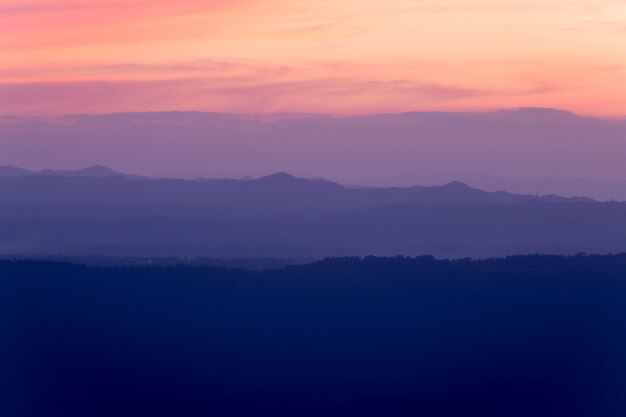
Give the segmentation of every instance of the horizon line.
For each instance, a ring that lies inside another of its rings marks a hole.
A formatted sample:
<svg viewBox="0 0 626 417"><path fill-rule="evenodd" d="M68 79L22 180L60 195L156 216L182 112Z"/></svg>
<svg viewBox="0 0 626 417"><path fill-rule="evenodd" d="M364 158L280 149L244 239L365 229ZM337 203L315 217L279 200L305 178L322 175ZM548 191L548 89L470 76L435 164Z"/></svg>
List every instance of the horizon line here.
<svg viewBox="0 0 626 417"><path fill-rule="evenodd" d="M134 114L164 114L168 113L181 114L206 114L256 118L260 119L267 118L278 118L321 117L343 119L372 116L423 114L483 114L503 112L515 112L532 111L556 114L567 114L575 116L608 120L617 120L626 119L626 114L597 114L577 112L566 108L535 106L522 106L520 107L501 107L489 109L471 110L411 110L391 112L332 113L320 112L252 112L254 113L220 111L193 109L146 110L136 109L138 110L118 111L53 114L0 114L0 119L50 119L77 118L89 116L108 116Z"/></svg>

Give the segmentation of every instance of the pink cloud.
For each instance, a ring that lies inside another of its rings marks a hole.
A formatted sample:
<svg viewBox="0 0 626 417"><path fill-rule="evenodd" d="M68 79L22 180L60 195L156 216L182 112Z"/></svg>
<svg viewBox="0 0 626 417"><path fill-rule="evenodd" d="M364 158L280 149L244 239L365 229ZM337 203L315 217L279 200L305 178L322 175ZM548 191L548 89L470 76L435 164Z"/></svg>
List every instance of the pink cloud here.
<svg viewBox="0 0 626 417"><path fill-rule="evenodd" d="M321 112L332 107L335 113L377 112L381 107L381 103L397 103L397 109L390 105L389 111L415 106L426 101L433 105L492 95L494 92L430 83L420 83L406 80L384 81L355 80L338 78L286 81L268 79L263 83L260 77L232 76L165 80L137 81L97 81L77 82L9 83L0 84L0 114L59 114L59 109L63 109L63 113L99 113L115 111L184 109L252 113L299 112Z"/></svg>

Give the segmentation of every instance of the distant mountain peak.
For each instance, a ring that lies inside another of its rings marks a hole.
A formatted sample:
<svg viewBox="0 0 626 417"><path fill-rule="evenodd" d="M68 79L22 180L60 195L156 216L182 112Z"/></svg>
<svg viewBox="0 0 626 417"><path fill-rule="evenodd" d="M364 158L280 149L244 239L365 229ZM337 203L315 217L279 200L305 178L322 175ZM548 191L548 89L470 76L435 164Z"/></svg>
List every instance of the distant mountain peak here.
<svg viewBox="0 0 626 417"><path fill-rule="evenodd" d="M303 180L285 172L279 172L272 174L258 178L257 177L257 181L268 182L295 182Z"/></svg>
<svg viewBox="0 0 626 417"><path fill-rule="evenodd" d="M123 175L107 167L98 165L91 166L76 170L59 170L45 169L38 172L38 174L45 175L70 176L82 176L99 177L103 177L119 175Z"/></svg>
<svg viewBox="0 0 626 417"><path fill-rule="evenodd" d="M0 166L0 176L6 177L25 176L33 175L35 173L33 172L25 169L10 165L6 165L4 166Z"/></svg>
<svg viewBox="0 0 626 417"><path fill-rule="evenodd" d="M83 168L76 171L75 172L79 173L83 173L93 175L121 175L121 174L115 171L110 168L100 165L95 165Z"/></svg>
<svg viewBox="0 0 626 417"><path fill-rule="evenodd" d="M295 176L285 172L279 172L252 180L258 183L291 188L296 188L311 189L311 187L318 189L322 188L327 189L339 189L344 188L342 185L325 179L313 178L304 178Z"/></svg>
<svg viewBox="0 0 626 417"><path fill-rule="evenodd" d="M137 175L131 175L118 172L108 167L100 165L94 165L76 170L60 170L44 169L37 172L37 175L57 176L66 177L92 177L96 178L119 177L123 177L128 179L141 180L147 179L148 178Z"/></svg>
<svg viewBox="0 0 626 417"><path fill-rule="evenodd" d="M466 184L462 182L458 181L452 181L440 187L451 190L472 190L473 188Z"/></svg>

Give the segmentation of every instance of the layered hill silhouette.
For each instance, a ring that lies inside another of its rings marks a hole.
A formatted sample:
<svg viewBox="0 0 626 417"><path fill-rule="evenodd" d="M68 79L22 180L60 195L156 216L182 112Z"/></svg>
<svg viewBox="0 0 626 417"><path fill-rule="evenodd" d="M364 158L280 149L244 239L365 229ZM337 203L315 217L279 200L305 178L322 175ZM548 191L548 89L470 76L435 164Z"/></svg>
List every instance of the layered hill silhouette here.
<svg viewBox="0 0 626 417"><path fill-rule="evenodd" d="M286 257L318 257L343 255L411 255L430 254L442 257L484 257L523 253L606 253L626 250L626 204L597 202L590 199L524 195L501 192L486 192L457 182L431 187L352 188L321 179L304 179L281 173L255 179L205 179L199 180L157 179L121 174L104 167L93 167L77 171L41 171L37 173L5 167L0 170L0 250L4 254L122 255L139 256Z"/></svg>

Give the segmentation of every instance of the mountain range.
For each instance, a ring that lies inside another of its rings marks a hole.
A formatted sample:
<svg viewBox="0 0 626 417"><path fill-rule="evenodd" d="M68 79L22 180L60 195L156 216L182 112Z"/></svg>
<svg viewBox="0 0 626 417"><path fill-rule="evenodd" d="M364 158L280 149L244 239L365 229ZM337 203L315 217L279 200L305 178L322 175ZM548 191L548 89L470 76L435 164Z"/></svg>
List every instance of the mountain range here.
<svg viewBox="0 0 626 417"><path fill-rule="evenodd" d="M157 179L120 174L104 167L92 167L77 171L41 171L37 173L5 167L0 170L0 253L33 255L191 256L224 257L319 257L342 255L434 255L440 257L485 257L524 253L606 253L626 250L626 204L599 202L585 198L566 198L553 195L542 196L482 191L457 182L436 186L350 188L327 180L298 178L283 172L254 179L205 179L201 180Z"/></svg>
<svg viewBox="0 0 626 417"><path fill-rule="evenodd" d="M442 185L457 180L483 190L502 190L523 194L556 194L564 196L585 196L604 201L626 201L626 171L624 160L626 153L626 119L593 117L554 109L521 108L482 112L414 112L343 117L310 114L290 115L249 115L185 111L71 115L53 118L0 116L0 163L32 168L71 167L79 160L82 164L111 166L120 171L156 177L179 177L189 179L203 177L255 178L275 172L286 172L309 178L321 175L343 184L371 185L380 186Z"/></svg>
<svg viewBox="0 0 626 417"><path fill-rule="evenodd" d="M89 177L102 178L114 176L124 177L129 179L144 180L151 179L148 177L137 175L125 174L117 172L110 168L104 166L96 165L74 170L59 170L45 169L37 171L33 171L10 165L0 166L0 177L17 177L36 176L81 177Z"/></svg>

